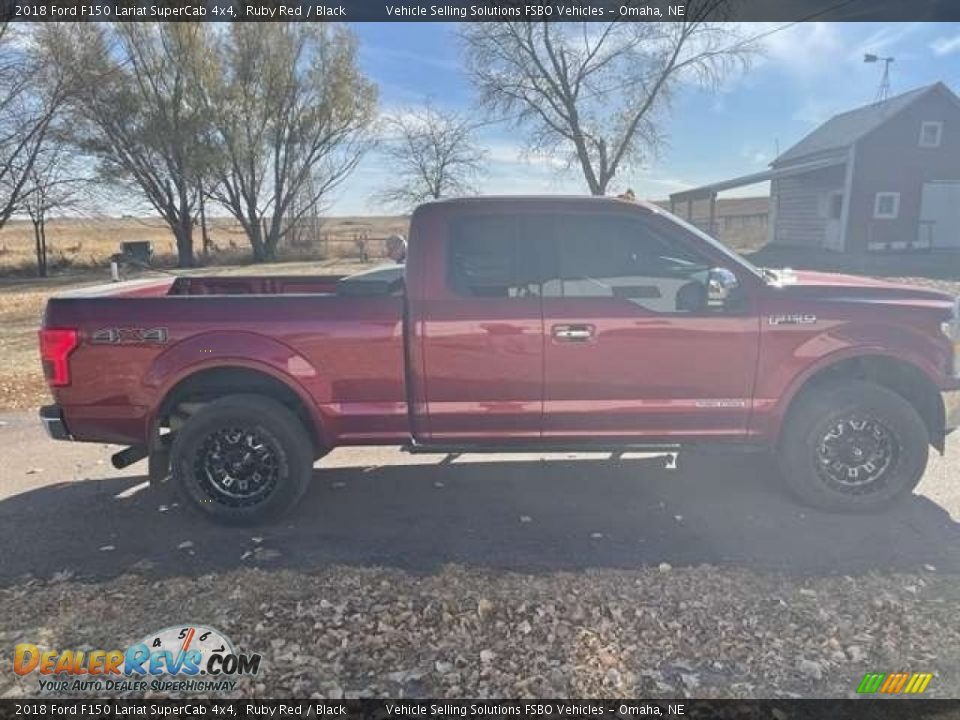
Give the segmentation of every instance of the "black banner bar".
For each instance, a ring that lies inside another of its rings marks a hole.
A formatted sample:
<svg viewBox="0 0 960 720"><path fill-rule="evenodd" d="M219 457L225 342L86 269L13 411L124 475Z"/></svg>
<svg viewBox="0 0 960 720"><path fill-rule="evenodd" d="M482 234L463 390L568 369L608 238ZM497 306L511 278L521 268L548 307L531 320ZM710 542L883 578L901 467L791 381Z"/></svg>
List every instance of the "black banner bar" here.
<svg viewBox="0 0 960 720"><path fill-rule="evenodd" d="M813 20L836 21L903 22L907 21L960 22L960 1L956 0L439 0L435 2L422 0L243 0L0 0L0 19L12 21L132 21L141 20L264 21L433 22L476 22L506 20L538 20L607 22L617 19L625 21L681 21L692 16L711 20L789 22Z"/></svg>
<svg viewBox="0 0 960 720"><path fill-rule="evenodd" d="M960 719L960 700L695 700L687 699L665 700L620 699L616 700L398 700L376 699L348 700L127 700L93 699L59 700L37 699L25 700L1 699L0 718L220 718L336 718L350 720L416 720L465 719L504 720L519 718L535 720L576 719L644 720L648 718L691 718L695 720L946 720Z"/></svg>

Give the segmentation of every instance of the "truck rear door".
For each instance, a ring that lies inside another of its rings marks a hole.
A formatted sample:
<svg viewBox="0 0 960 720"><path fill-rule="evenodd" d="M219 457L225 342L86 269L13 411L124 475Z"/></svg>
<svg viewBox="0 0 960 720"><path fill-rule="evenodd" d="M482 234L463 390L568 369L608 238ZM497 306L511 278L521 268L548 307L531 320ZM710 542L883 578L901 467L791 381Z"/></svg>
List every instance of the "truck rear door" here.
<svg viewBox="0 0 960 720"><path fill-rule="evenodd" d="M522 217L499 212L478 209L467 214L432 211L415 216L414 227L420 235L411 238L408 283L410 349L408 377L411 381L414 437L420 442L470 444L524 442L541 437L543 366L543 326L535 244Z"/></svg>

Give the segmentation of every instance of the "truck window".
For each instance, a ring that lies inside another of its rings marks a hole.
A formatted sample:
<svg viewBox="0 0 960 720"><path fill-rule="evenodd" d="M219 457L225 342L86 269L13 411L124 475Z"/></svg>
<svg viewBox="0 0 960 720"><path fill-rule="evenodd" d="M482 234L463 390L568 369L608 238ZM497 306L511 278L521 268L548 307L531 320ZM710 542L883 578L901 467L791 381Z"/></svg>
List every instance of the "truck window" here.
<svg viewBox="0 0 960 720"><path fill-rule="evenodd" d="M514 216L483 216L463 217L454 222L447 246L449 287L459 294L468 297L523 298L539 296L539 283L537 279L535 245L531 239L521 238L519 217Z"/></svg>
<svg viewBox="0 0 960 720"><path fill-rule="evenodd" d="M651 311L659 313L693 312L706 310L709 263L687 248L669 240L640 219L620 216L578 215L555 220L546 264L543 297L623 298Z"/></svg>

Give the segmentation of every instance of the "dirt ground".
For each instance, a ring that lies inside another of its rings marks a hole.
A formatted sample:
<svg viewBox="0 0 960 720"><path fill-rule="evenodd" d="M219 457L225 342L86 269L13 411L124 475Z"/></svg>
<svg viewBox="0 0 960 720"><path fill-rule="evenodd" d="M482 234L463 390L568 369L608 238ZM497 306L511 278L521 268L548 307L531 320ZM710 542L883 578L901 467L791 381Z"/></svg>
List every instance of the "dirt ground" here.
<svg viewBox="0 0 960 720"><path fill-rule="evenodd" d="M427 577L386 569L331 568L313 575L256 569L159 583L135 574L95 586L61 580L45 585L28 583L0 590L3 607L23 607L17 623L0 625L0 637L7 646L26 641L57 649L125 647L158 630L156 618L203 618L232 639L240 651L264 656L259 676L243 678L224 697L271 697L518 698L852 697L865 672L939 670L923 697L954 697L958 684L960 587L955 577L940 578L931 573L865 577L799 578L704 566L542 575L475 572L452 566ZM36 678L7 675L0 679L0 696L36 696Z"/></svg>

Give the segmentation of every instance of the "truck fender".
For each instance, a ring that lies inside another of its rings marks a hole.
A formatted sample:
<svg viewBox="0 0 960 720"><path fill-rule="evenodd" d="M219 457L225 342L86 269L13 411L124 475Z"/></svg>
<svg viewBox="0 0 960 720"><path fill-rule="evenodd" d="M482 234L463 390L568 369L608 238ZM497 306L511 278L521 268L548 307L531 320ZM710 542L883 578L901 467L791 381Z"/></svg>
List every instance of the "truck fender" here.
<svg viewBox="0 0 960 720"><path fill-rule="evenodd" d="M935 369L931 368L923 356L912 352L891 351L891 347L875 345L862 345L843 348L820 357L795 376L780 397L771 414L772 422L769 426L770 438L775 441L780 435L782 424L792 403L812 378L821 372L844 361L868 357L888 359L912 366L923 373L934 385L937 381Z"/></svg>
<svg viewBox="0 0 960 720"><path fill-rule="evenodd" d="M316 364L278 340L254 333L239 331L216 331L192 336L172 346L154 359L143 380L144 385L156 398L153 413L157 414L164 399L176 385L188 377L202 371L223 368L240 368L263 373L285 385L296 394L311 416L319 441L329 448L329 438L324 437L325 421L314 398L329 393L329 384ZM157 419L154 415L151 419L151 428Z"/></svg>

